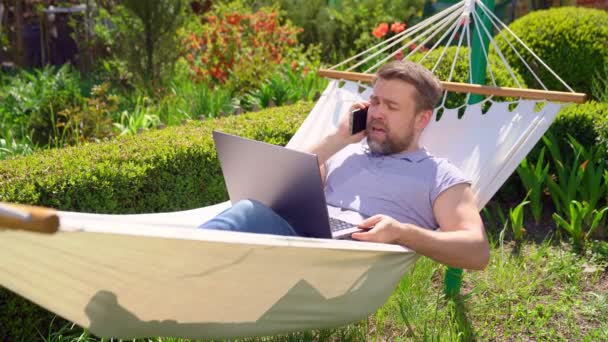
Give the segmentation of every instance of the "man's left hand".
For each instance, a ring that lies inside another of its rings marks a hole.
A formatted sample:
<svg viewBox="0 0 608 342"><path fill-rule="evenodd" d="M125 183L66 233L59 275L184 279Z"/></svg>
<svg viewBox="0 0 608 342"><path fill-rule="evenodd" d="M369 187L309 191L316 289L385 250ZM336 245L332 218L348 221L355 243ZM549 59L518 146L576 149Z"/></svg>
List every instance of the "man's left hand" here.
<svg viewBox="0 0 608 342"><path fill-rule="evenodd" d="M358 225L359 228L368 230L364 232L353 233L352 238L356 240L383 243L397 243L404 232L404 226L396 220L386 215L375 215L365 220Z"/></svg>

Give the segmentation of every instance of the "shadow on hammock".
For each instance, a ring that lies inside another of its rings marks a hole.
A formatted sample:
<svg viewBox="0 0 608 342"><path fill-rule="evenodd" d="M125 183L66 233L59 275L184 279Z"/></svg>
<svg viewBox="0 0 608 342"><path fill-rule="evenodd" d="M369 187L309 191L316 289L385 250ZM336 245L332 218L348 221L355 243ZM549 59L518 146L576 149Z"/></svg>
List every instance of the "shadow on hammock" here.
<svg viewBox="0 0 608 342"><path fill-rule="evenodd" d="M298 282L257 320L248 322L205 322L183 323L172 320L158 321L143 321L119 303L116 293L104 290L98 291L84 308L90 323L88 330L101 337L110 337L127 339L158 336L190 338L229 338L263 336L315 329L338 327L365 318L377 309L376 302L383 303L389 298L381 291L369 293L382 279L381 267L372 267L366 272L342 295L328 299L309 282L303 279ZM227 307L236 305L234 303L226 303ZM155 300L168 300L165 298L159 298ZM207 316L215 315L212 311ZM200 308L201 313L206 308ZM234 311L231 307L227 311ZM215 295L211 293L202 295ZM246 307L248 303L242 303Z"/></svg>

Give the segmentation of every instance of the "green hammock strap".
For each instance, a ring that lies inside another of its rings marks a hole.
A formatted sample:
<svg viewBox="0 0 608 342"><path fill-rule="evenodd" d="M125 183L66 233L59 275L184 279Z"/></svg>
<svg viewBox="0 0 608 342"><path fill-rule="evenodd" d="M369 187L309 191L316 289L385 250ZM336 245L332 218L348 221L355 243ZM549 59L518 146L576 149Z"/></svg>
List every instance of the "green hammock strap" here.
<svg viewBox="0 0 608 342"><path fill-rule="evenodd" d="M447 298L453 298L459 294L461 289L462 281L463 269L448 267L445 274L444 283L444 292Z"/></svg>

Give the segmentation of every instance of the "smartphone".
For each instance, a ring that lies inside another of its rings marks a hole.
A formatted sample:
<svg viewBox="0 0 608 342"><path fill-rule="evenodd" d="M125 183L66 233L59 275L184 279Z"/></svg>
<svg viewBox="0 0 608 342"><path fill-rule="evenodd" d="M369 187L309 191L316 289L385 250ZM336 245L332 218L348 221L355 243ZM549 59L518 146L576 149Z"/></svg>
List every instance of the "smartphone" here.
<svg viewBox="0 0 608 342"><path fill-rule="evenodd" d="M351 112L351 134L353 135L358 133L366 129L367 116L368 108L366 107L367 108L359 109L355 110Z"/></svg>

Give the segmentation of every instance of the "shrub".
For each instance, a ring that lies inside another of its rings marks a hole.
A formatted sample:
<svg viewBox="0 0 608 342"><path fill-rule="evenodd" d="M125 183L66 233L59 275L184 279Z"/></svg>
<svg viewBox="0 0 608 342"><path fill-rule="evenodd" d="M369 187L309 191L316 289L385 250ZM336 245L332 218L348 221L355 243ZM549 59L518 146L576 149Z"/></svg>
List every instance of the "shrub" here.
<svg viewBox="0 0 608 342"><path fill-rule="evenodd" d="M604 66L603 70L598 70L592 79L592 97L598 100L598 101L608 103L608 62Z"/></svg>
<svg viewBox="0 0 608 342"><path fill-rule="evenodd" d="M136 213L178 210L199 207L223 201L227 198L211 135L212 128L276 144L285 144L295 132L311 108L310 104L302 103L293 106L273 109L164 129L133 136L121 137L108 142L44 151L28 156L2 161L0 165L0 201L13 202L41 205L66 210L105 213Z"/></svg>
<svg viewBox="0 0 608 342"><path fill-rule="evenodd" d="M249 92L240 102L241 106L248 109L255 105L262 109L272 105L280 106L286 104L294 103L300 100L312 100L315 96L323 91L327 84L327 80L318 76L316 72L310 72L307 65L301 66L294 62L290 68L284 67L270 75L267 81L262 84L259 88Z"/></svg>
<svg viewBox="0 0 608 342"><path fill-rule="evenodd" d="M563 107L558 114L554 122L550 128L551 133L557 137L567 137L569 134L584 146L589 147L596 145L600 141L608 138L608 127L605 127L608 116L608 103L595 102L591 101L583 104L573 104ZM604 145L605 152L608 145Z"/></svg>
<svg viewBox="0 0 608 342"><path fill-rule="evenodd" d="M517 85L509 73L504 67L499 58L491 54L489 57L489 63L492 67L492 72L494 76L497 86L508 87L517 87ZM468 48L464 47L460 47L458 54L458 59L451 80L453 82L470 83L469 78L469 56ZM457 47L453 46L447 48L445 54L442 58L434 73L440 80L448 80L453 61L456 54ZM425 59L420 63L427 68L432 69L441 55L443 49L438 48L428 53L417 53L411 60L418 61L426 54ZM466 94L456 93L449 93L446 102L446 108L452 108L457 107L463 104L465 99ZM519 74L515 71L515 75L521 84L523 84L523 80ZM487 83L491 84L491 77L489 72L486 73ZM497 100L503 100L500 98L494 98Z"/></svg>
<svg viewBox="0 0 608 342"><path fill-rule="evenodd" d="M217 4L213 9L204 19L205 23L200 29L201 33L189 32L184 40L184 55L189 62L195 79L204 82L211 87L220 84L228 83L228 87L238 92L244 92L256 87L283 64L289 65L293 62L307 59L302 46L298 44L297 35L302 30L296 27L289 21L283 19L282 14L273 7L263 7L253 12L239 1L226 4Z"/></svg>
<svg viewBox="0 0 608 342"><path fill-rule="evenodd" d="M2 303L2 310L0 310L0 341L39 341L48 336L47 331L50 331L52 321L55 327L67 324L67 322L28 300L18 296L12 292L0 286L0 303Z"/></svg>
<svg viewBox="0 0 608 342"><path fill-rule="evenodd" d="M62 130L62 140L69 144L75 144L85 141L97 141L112 136L112 121L111 116L117 109L118 97L108 93L110 84L105 82L96 86L91 89L91 97L84 100L81 106L71 107L64 110L58 113L58 118L64 121L57 124Z"/></svg>
<svg viewBox="0 0 608 342"><path fill-rule="evenodd" d="M322 0L301 1L295 0L282 0L278 1L264 0L248 0L248 2L269 4L278 2L282 9L286 10L289 19L304 30L300 36L302 43L308 45L321 43L323 60L332 63L337 63L377 43L377 39L372 36L372 30L379 22L406 22L411 23L418 14L422 12L424 1L420 0L346 0L336 1L337 5L328 7L328 1Z"/></svg>
<svg viewBox="0 0 608 342"><path fill-rule="evenodd" d="M32 130L32 138L35 143L42 144L52 143L61 135L61 131L57 125L59 121L58 113L65 109L81 105L83 98L81 94L79 74L67 64L58 69L50 67L30 72L22 71L7 84L5 92L0 95L0 111L3 115L2 121L9 128L18 131L13 133L18 134L20 139L25 134Z"/></svg>
<svg viewBox="0 0 608 342"><path fill-rule="evenodd" d="M103 67L124 68L115 64L119 61L125 61L129 71L139 82L144 84L149 91L169 80L173 72L173 66L179 55L179 43L176 32L183 26L186 15L187 2L183 0L164 0L150 1L124 0L117 5L112 2L105 4L105 8L100 11L99 22L95 27L96 36L102 44L106 45L113 58L106 61L111 62ZM111 28L108 28L108 22L112 23ZM124 77L128 77L125 73Z"/></svg>
<svg viewBox="0 0 608 342"><path fill-rule="evenodd" d="M548 131L552 135L565 142L559 145L559 150L562 155L568 155L572 154L572 149L567 143L567 138L569 134L584 147L589 148L598 145L600 155L605 155L608 151L608 103L590 101L583 104L573 104L562 107ZM536 163L541 150L545 144L540 140L527 156L529 163Z"/></svg>
<svg viewBox="0 0 608 342"><path fill-rule="evenodd" d="M592 76L608 62L608 12L595 9L567 7L563 7L540 11L536 11L516 20L508 27L529 46L546 64L559 74L561 78L576 91L590 93L591 89ZM499 47L511 65L518 68L529 88L539 88L539 85L508 44L499 34L495 38ZM518 51L526 61L531 62L530 66L549 89L556 90L565 90L557 79L544 70L546 69L538 64L523 47L518 47Z"/></svg>

